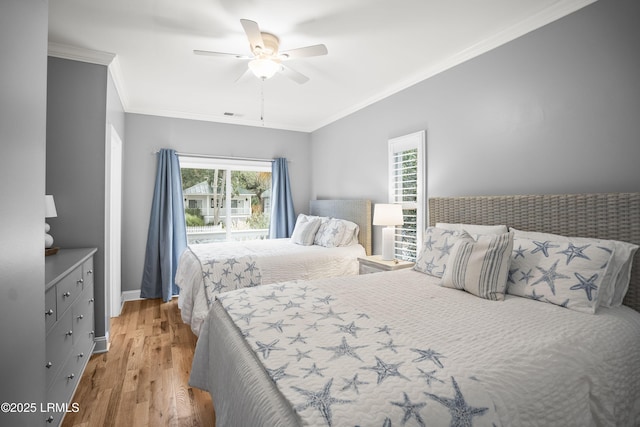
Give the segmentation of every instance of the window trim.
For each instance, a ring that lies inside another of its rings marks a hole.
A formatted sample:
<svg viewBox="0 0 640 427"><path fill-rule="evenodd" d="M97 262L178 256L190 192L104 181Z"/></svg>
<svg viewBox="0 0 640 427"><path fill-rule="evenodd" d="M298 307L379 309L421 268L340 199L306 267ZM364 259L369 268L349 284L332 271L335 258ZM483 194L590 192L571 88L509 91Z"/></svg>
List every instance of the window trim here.
<svg viewBox="0 0 640 427"><path fill-rule="evenodd" d="M226 171L225 176L225 203L224 207L225 213L225 221L226 241L230 241L232 234L232 220L231 193L232 189L231 176L231 171L267 172L272 173L272 161L268 160L257 160L216 158L201 156L197 156L179 155L179 164L181 169L217 169Z"/></svg>
<svg viewBox="0 0 640 427"><path fill-rule="evenodd" d="M423 130L417 132L394 138L388 140L388 199L389 203L396 203L394 198L395 192L393 177L395 169L394 164L394 154L408 150L417 149L417 157L416 198L416 202L410 202L402 203L404 209L416 209L416 258L422 245L424 235L426 220L426 188L425 184L426 180L426 132Z"/></svg>

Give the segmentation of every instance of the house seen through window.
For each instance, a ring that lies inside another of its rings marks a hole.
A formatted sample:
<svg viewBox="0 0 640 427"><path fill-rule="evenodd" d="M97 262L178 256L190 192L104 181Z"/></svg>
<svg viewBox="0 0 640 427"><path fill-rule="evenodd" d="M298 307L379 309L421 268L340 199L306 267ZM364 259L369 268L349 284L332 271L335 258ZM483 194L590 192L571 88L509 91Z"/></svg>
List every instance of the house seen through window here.
<svg viewBox="0 0 640 427"><path fill-rule="evenodd" d="M221 241L266 239L268 237L271 193L271 162L184 157L180 157L181 171L188 245Z"/></svg>

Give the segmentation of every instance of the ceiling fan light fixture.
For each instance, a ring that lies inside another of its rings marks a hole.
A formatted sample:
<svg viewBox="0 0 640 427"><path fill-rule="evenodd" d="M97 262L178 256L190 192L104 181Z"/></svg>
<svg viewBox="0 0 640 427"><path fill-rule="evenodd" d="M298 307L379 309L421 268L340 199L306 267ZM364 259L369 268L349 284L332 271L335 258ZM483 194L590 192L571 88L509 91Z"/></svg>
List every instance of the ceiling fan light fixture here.
<svg viewBox="0 0 640 427"><path fill-rule="evenodd" d="M249 69L253 72L255 76L261 79L268 79L274 76L281 69L281 65L270 59L259 58L250 61L248 65Z"/></svg>

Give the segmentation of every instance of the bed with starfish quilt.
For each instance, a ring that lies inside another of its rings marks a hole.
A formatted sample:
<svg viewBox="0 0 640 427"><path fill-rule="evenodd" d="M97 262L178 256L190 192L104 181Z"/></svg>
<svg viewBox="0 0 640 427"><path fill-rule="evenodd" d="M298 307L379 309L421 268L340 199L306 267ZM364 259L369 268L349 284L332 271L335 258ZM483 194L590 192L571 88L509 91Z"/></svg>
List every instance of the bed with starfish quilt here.
<svg viewBox="0 0 640 427"><path fill-rule="evenodd" d="M446 216L439 214L439 201L430 200L430 223L414 269L300 282L287 282L232 291L216 297L201 330L192 365L190 384L211 392L218 426L281 426L640 426L640 279L637 253L640 242L640 193L624 194L473 198L470 209L466 200L444 200ZM466 223L446 223L480 205L484 207Z"/></svg>
<svg viewBox="0 0 640 427"><path fill-rule="evenodd" d="M230 292L215 303L199 337L190 383L211 393L219 425L410 426L438 425L449 426L550 425L565 426L609 425L636 425L640 418L640 314L627 306L601 310L596 316L508 294L504 301L490 301L459 290L439 286L437 278L410 270L349 277L272 285Z"/></svg>
<svg viewBox="0 0 640 427"><path fill-rule="evenodd" d="M190 245L180 256L175 280L180 289L179 304L182 320L191 326L192 331L197 335L216 295L235 289L292 280L302 280L358 274L359 267L358 258L371 253L371 201L366 199L340 200L311 200L309 208L311 215L299 214L291 238L220 242Z"/></svg>

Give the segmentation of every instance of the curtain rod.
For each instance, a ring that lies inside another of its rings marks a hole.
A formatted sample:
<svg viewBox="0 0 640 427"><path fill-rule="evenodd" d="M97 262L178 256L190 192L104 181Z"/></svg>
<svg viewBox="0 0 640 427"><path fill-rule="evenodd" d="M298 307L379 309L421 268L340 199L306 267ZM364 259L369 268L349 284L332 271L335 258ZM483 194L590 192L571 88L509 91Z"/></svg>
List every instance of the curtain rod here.
<svg viewBox="0 0 640 427"><path fill-rule="evenodd" d="M176 152L176 155L181 156L188 157L201 158L205 158L223 160L234 160L253 161L272 162L276 159L267 159L257 158L243 157L225 156L221 156L202 154L186 153ZM161 151L156 151L150 154L157 154Z"/></svg>

